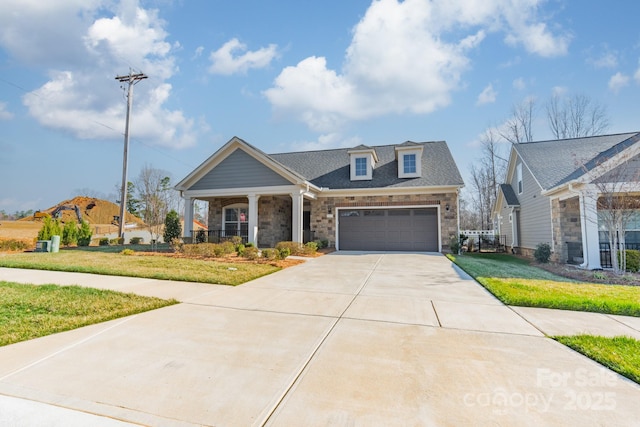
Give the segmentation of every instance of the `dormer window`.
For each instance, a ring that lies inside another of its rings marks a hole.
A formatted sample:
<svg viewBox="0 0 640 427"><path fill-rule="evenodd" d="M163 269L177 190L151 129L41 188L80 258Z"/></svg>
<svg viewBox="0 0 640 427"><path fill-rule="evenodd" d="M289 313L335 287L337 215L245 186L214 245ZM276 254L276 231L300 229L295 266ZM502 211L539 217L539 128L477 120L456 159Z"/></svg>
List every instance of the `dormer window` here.
<svg viewBox="0 0 640 427"><path fill-rule="evenodd" d="M356 157L355 160L355 175L358 177L365 177L367 174L367 158L365 157Z"/></svg>
<svg viewBox="0 0 640 427"><path fill-rule="evenodd" d="M421 177L422 167L421 158L422 160L422 152L423 148L422 145L410 142L408 142L395 147L398 169L398 178L414 178Z"/></svg>
<svg viewBox="0 0 640 427"><path fill-rule="evenodd" d="M410 154L405 154L401 157L403 157L403 170L404 174L415 174L416 172L416 155L417 154L414 153Z"/></svg>
<svg viewBox="0 0 640 427"><path fill-rule="evenodd" d="M348 151L350 158L350 177L351 181L364 180L371 180L373 176L373 168L378 160L375 149L362 145Z"/></svg>

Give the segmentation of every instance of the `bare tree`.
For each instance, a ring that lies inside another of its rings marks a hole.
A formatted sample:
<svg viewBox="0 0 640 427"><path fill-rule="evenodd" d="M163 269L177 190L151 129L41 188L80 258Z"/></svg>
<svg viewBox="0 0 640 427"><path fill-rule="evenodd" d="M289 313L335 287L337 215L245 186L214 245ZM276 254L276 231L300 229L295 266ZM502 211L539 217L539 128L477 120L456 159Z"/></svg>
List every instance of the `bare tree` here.
<svg viewBox="0 0 640 427"><path fill-rule="evenodd" d="M177 193L171 186L171 182L170 173L160 169L156 169L146 164L141 171L135 183L135 188L138 194L139 206L139 212L149 228L152 240L157 241L162 234L162 229L167 213L175 207L177 202L178 197Z"/></svg>
<svg viewBox="0 0 640 427"><path fill-rule="evenodd" d="M482 150L482 154L481 158L474 162L471 167L471 176L472 204L480 218L479 225L479 229L490 229L492 225L491 214L493 208L497 200L499 183L503 180L506 169L507 160L502 153L504 143L500 143L497 133L493 129L489 129L481 136Z"/></svg>
<svg viewBox="0 0 640 427"><path fill-rule="evenodd" d="M555 139L576 138L590 136L599 135L606 131L610 125L606 107L594 101L586 95L580 94L562 99L557 93L547 102L546 109L549 127Z"/></svg>
<svg viewBox="0 0 640 427"><path fill-rule="evenodd" d="M505 124L504 129L500 132L500 136L506 140L512 143L530 142L533 141L533 121L535 116L536 110L535 98L531 97L527 97L519 104L514 105L511 110L511 116L507 120Z"/></svg>

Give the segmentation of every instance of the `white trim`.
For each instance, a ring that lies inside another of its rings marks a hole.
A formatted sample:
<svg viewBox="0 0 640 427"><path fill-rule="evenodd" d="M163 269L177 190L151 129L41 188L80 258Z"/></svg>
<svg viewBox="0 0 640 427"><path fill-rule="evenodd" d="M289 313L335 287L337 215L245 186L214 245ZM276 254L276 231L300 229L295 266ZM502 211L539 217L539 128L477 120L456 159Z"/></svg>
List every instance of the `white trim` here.
<svg viewBox="0 0 640 427"><path fill-rule="evenodd" d="M438 224L437 228L438 238L438 252L442 251L441 219L440 205L434 205L413 205L391 206L356 206L336 207L334 208L335 228L335 246L337 251L339 251L339 230L340 224L339 217L340 219L339 210L366 210L383 209L387 210L398 209L411 209L432 208L436 208Z"/></svg>
<svg viewBox="0 0 640 427"><path fill-rule="evenodd" d="M524 193L523 173L522 168L522 162L520 162L516 164L516 178L517 194L519 195Z"/></svg>
<svg viewBox="0 0 640 427"><path fill-rule="evenodd" d="M241 209L245 208L247 211L247 221L243 221L249 225L249 219L250 215L249 208L249 203L237 203L229 205L222 207L222 226L221 228L224 233L226 230L226 209ZM240 232L241 230L240 224L243 223L240 219L239 216L237 221L239 229L236 231ZM250 230L249 233L250 235Z"/></svg>
<svg viewBox="0 0 640 427"><path fill-rule="evenodd" d="M413 147L396 147L398 174L398 178L412 178L421 177L422 167L422 147L417 148ZM405 172L404 168L404 164L405 156L410 155L415 155L415 164L416 168L415 172Z"/></svg>
<svg viewBox="0 0 640 427"><path fill-rule="evenodd" d="M321 192L318 194L318 198L329 197L337 197L344 196L346 197L368 195L429 195L441 193L454 193L464 186L462 185L457 185L455 186L411 187L396 187L388 188L382 187L355 189L356 188L340 189L335 189L323 188ZM438 196L433 196L433 198L438 198Z"/></svg>
<svg viewBox="0 0 640 427"><path fill-rule="evenodd" d="M352 181L371 180L374 163L373 156L369 153L364 153L362 154L351 154L350 161L350 180ZM364 159L366 163L366 175L356 175L357 170L356 165L358 159Z"/></svg>
<svg viewBox="0 0 640 427"><path fill-rule="evenodd" d="M297 185L293 185L289 186L252 187L220 189L198 190L193 190L183 191L183 196L195 198L229 197L230 196L245 196L249 194L264 195L287 195L294 191L300 190L302 188Z"/></svg>

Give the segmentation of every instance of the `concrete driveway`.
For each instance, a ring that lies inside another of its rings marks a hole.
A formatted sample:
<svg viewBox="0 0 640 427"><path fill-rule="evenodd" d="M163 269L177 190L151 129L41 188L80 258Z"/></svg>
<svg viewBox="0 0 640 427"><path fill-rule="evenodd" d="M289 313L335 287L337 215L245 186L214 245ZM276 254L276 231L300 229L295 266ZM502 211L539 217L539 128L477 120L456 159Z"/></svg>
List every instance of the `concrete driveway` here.
<svg viewBox="0 0 640 427"><path fill-rule="evenodd" d="M546 337L512 308L504 306L440 254L395 254L343 252L327 255L238 287L194 287L190 294L180 289L181 304L0 349L0 425L33 425L44 417L47 425L88 425L85 418L93 414L90 424L108 426L126 423L163 426L184 425L244 426L251 425L403 426L408 425L505 425L634 425L639 417L640 387Z"/></svg>

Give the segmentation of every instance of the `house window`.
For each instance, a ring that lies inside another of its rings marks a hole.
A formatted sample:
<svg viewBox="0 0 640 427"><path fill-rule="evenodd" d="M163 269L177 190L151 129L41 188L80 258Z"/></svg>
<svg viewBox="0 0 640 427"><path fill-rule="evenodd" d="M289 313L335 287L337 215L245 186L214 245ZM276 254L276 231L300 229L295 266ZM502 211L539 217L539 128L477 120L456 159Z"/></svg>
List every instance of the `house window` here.
<svg viewBox="0 0 640 427"><path fill-rule="evenodd" d="M248 205L236 205L224 208L223 223L224 236L248 236Z"/></svg>
<svg viewBox="0 0 640 427"><path fill-rule="evenodd" d="M355 175L358 176L367 176L367 161L366 157L360 157L355 159Z"/></svg>
<svg viewBox="0 0 640 427"><path fill-rule="evenodd" d="M516 176L517 182L518 194L522 194L523 190L522 173L522 164L518 163L516 167Z"/></svg>
<svg viewBox="0 0 640 427"><path fill-rule="evenodd" d="M403 157L403 163L404 173L407 174L415 174L416 172L416 154L405 154Z"/></svg>

